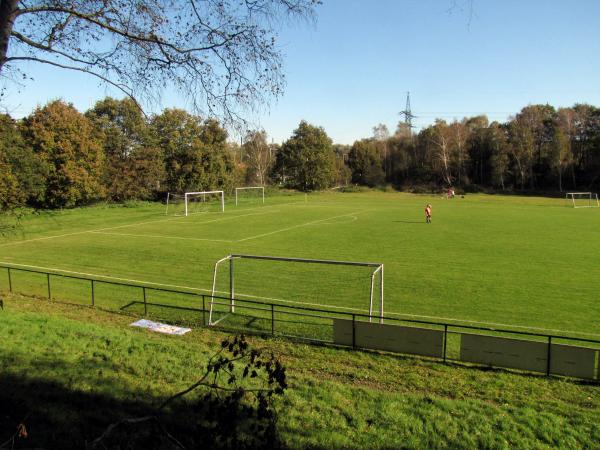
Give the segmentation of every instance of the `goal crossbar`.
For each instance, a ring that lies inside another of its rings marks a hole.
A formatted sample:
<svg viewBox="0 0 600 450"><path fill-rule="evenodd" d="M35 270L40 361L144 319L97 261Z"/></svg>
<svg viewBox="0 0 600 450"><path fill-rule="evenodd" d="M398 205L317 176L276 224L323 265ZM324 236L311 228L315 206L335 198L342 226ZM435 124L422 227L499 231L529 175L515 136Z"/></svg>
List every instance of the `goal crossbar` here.
<svg viewBox="0 0 600 450"><path fill-rule="evenodd" d="M565 200L568 201L570 198L573 208L600 207L600 202L597 193L587 192L570 192L566 194ZM587 204L576 204L576 198L582 199L584 202L587 198Z"/></svg>
<svg viewBox="0 0 600 450"><path fill-rule="evenodd" d="M212 191L206 191L190 192L186 192L184 196L185 196L185 215L188 216L188 208L189 198L192 196L216 194L220 194L221 210L221 212L224 212L224 192L221 190L216 190Z"/></svg>
<svg viewBox="0 0 600 450"><path fill-rule="evenodd" d="M168 215L170 208L174 200L183 199L184 207L182 214L175 214L178 215L183 215L188 216L190 213L189 207L190 197L198 196L202 196L202 201L206 203L206 196L208 195L219 194L220 198L220 208L221 212L224 212L224 191L220 190L214 190L212 191L208 191L186 192L183 194L179 194L167 193L165 215Z"/></svg>
<svg viewBox="0 0 600 450"><path fill-rule="evenodd" d="M238 191L247 190L261 190L262 192L262 203L264 204L265 200L265 196L264 187L262 186L251 186L247 187L236 187L235 190L235 204L237 207L238 203Z"/></svg>
<svg viewBox="0 0 600 450"><path fill-rule="evenodd" d="M286 262L312 264L334 265L362 267L369 267L375 269L371 272L370 279L369 302L369 322L371 322L373 317L373 312L375 289L375 279L379 275L379 321L383 324L384 312L384 264L371 262L348 261L286 257L267 256L242 254L231 254L218 260L215 264L213 274L213 282L208 324L215 325L221 321L224 317L216 321L212 321L214 300L216 291L218 268L224 262L229 262L229 313L235 313L235 274L233 261L237 259L247 259Z"/></svg>

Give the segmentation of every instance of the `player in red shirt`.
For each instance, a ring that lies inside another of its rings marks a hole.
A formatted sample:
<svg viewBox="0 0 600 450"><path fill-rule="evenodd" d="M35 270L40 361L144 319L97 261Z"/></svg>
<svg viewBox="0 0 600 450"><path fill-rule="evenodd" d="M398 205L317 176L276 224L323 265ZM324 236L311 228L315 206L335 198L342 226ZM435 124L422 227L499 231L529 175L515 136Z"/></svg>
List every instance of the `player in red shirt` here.
<svg viewBox="0 0 600 450"><path fill-rule="evenodd" d="M431 223L432 206L429 204L428 203L425 209L426 223Z"/></svg>

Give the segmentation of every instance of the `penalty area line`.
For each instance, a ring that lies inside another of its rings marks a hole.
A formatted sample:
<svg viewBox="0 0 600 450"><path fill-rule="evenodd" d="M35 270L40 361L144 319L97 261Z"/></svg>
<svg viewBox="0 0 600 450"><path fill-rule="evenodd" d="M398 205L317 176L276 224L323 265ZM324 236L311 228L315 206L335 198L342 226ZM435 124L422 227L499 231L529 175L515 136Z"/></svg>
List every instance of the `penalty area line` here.
<svg viewBox="0 0 600 450"><path fill-rule="evenodd" d="M351 213L335 216L330 217L309 222L300 224L261 234L240 239L234 242L244 242L249 240L256 239L287 231L302 227L303 227L329 221L338 218L352 216L363 213L370 210L363 210L361 211L356 211Z"/></svg>

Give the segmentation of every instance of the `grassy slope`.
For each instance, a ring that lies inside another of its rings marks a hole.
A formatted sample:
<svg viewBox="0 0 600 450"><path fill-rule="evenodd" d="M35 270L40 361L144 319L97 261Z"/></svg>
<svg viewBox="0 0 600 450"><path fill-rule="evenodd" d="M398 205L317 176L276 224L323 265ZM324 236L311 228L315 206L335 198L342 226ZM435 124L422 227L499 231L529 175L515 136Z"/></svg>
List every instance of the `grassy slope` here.
<svg viewBox="0 0 600 450"><path fill-rule="evenodd" d="M225 215L197 216L164 220L162 205L141 205L132 208L96 207L25 217L21 235L0 241L0 260L201 288L210 288L213 263L230 252L334 259L382 261L386 267L386 312L535 327L574 332L597 333L600 322L600 304L594 300L600 288L600 278L592 276L592 268L600 266L600 242L596 238L600 217L600 210L567 208L561 200L553 199L473 195L452 200L396 193L367 192L352 194L312 194L305 205L303 196L268 197L267 207L227 207ZM434 203L434 223L430 226L423 224L422 209L426 202ZM129 224L139 224L105 232L136 234L132 236L81 232L88 230L118 227ZM344 306L366 308L366 298L348 298ZM59 238L17 243L21 239L64 235ZM299 284L281 283L275 291L292 287L297 290ZM6 289L6 275L0 270L0 288ZM232 240L228 242L186 240L181 238ZM40 295L45 294L44 279L35 288ZM263 286L278 281L256 277ZM71 299L75 294L64 286L64 295ZM265 233L274 234L241 241ZM305 225L316 220L325 221Z"/></svg>
<svg viewBox="0 0 600 450"><path fill-rule="evenodd" d="M278 406L281 415L279 427L286 444L291 447L398 448L600 448L600 387L561 379L549 379L506 372L455 367L416 359L312 346L283 341L252 338L254 345L269 348L280 354L287 367L291 388ZM196 381L209 355L214 351L223 335L211 330L199 329L181 338L159 335L128 327L131 318L78 307L67 306L19 297L8 297L0 314L0 403L3 407L0 442L12 431L4 415L20 418L30 411L28 446L42 445L48 448L66 448L98 434L102 426L114 419L116 413L134 414L143 403L154 402Z"/></svg>

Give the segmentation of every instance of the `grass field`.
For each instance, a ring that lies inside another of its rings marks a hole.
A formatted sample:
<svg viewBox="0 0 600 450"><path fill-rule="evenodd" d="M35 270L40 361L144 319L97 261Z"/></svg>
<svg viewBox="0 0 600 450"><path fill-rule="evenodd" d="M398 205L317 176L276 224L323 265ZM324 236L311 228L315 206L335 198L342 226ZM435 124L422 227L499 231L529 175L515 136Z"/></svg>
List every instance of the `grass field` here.
<svg viewBox="0 0 600 450"><path fill-rule="evenodd" d="M286 367L290 388L277 404L279 415L278 428L286 448L361 449L365 448L464 449L600 449L600 398L598 386L572 380L523 375L500 370L484 370L441 364L427 360L309 345L283 340L251 337L252 346L275 352ZM30 437L16 441L15 448L84 448L111 423L124 417L140 416L169 396L193 383L203 372L209 357L219 346L223 333L200 328L182 337L161 335L130 327L131 318L88 308L75 307L9 295L0 315L0 444L13 435L17 424L24 419ZM164 419L167 428L188 440L193 423L189 401L182 401Z"/></svg>
<svg viewBox="0 0 600 450"><path fill-rule="evenodd" d="M385 308L387 316L452 319L464 323L483 323L599 336L600 306L596 299L600 286L600 243L597 239L600 222L600 209L574 209L566 206L564 200L528 197L473 195L453 199L376 191L356 193L324 193L305 195L268 195L265 205L251 201L235 206L228 201L225 213L211 212L184 217L164 216L164 204L150 204L99 206L24 216L19 231L0 240L0 262L18 265L139 281L209 292L211 287L214 262L230 253L241 253L290 257L380 262L385 264ZM246 284L237 284L235 294L249 298L266 297L310 305L321 305L365 312L368 305L368 274L327 270L308 273L294 282L292 266L265 266L248 266ZM53 282L53 297L84 301L88 287L82 282ZM15 273L12 282L18 290L46 295L45 278ZM427 202L433 204L433 224L424 224L423 210ZM123 290L119 294L123 303L140 294ZM7 275L0 270L0 289L7 290Z"/></svg>

